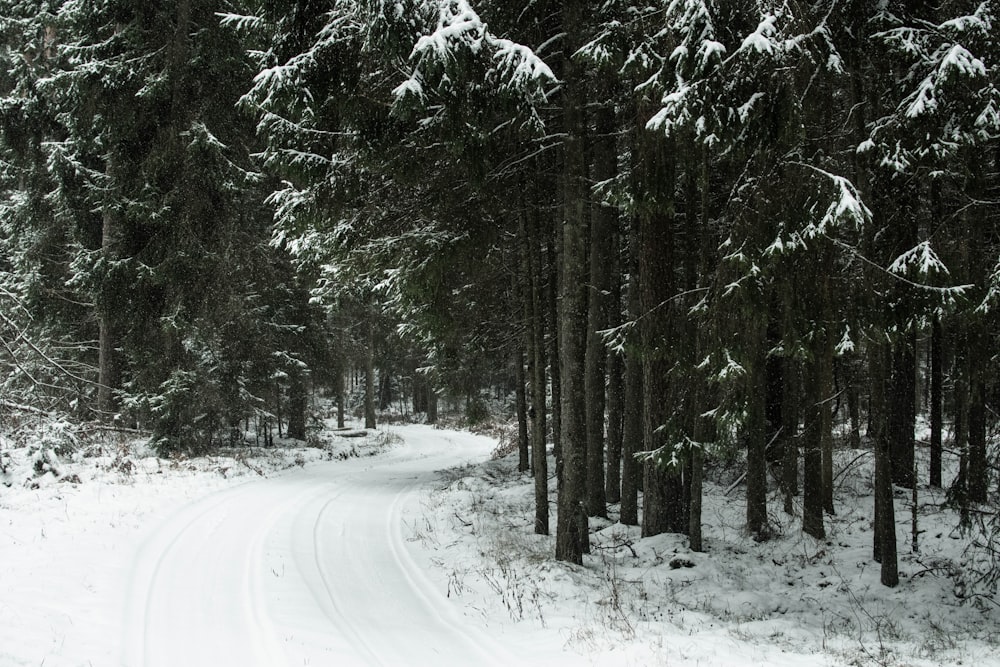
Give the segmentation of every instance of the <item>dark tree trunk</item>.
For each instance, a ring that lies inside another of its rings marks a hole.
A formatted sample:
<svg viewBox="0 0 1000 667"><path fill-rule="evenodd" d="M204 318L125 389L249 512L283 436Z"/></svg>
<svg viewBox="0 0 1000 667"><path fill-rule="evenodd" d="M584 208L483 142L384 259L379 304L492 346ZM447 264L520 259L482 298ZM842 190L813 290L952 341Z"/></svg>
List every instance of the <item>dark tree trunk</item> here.
<svg viewBox="0 0 1000 667"><path fill-rule="evenodd" d="M967 330L958 330L954 336L954 423L954 434L953 447L959 454L959 465L958 474L949 491L950 498L959 506L962 526L968 526L970 521L968 497L969 440L969 419L970 411L969 401L970 371L968 364Z"/></svg>
<svg viewBox="0 0 1000 667"><path fill-rule="evenodd" d="M548 480L548 462L546 452L546 365L544 301L542 291L542 260L538 235L537 209L527 222L524 251L527 262L527 274L530 294L528 300L528 345L530 361L531 407L531 444L535 507L535 534L549 535Z"/></svg>
<svg viewBox="0 0 1000 667"><path fill-rule="evenodd" d="M527 400L526 387L526 377L524 367L524 354L519 345L514 357L515 385L515 396L518 427L518 472L527 472L530 467L530 450L529 445Z"/></svg>
<svg viewBox="0 0 1000 667"><path fill-rule="evenodd" d="M426 377L417 371L413 377L413 396L412 405L414 414L424 414L427 412L428 390L428 383Z"/></svg>
<svg viewBox="0 0 1000 667"><path fill-rule="evenodd" d="M767 480L766 475L766 448L769 428L767 422L766 407L767 383L766 356L767 348L766 324L759 323L752 332L754 348L753 361L751 365L747 399L748 422L745 434L747 446L746 503L746 522L748 532L757 542L769 538L766 495Z"/></svg>
<svg viewBox="0 0 1000 667"><path fill-rule="evenodd" d="M886 344L877 342L870 346L869 353L872 409L877 416L873 421L873 428L869 435L875 449L875 507L874 556L876 561L881 563L881 584L894 588L898 583L898 564L897 559L893 489L891 477L891 462L889 441L886 433L885 386L886 369L884 360L887 355Z"/></svg>
<svg viewBox="0 0 1000 667"><path fill-rule="evenodd" d="M784 497L784 511L789 514L793 514L793 498L798 492L798 477L799 411L801 384L799 378L799 362L791 357L784 357L782 365L783 382L782 431L782 489Z"/></svg>
<svg viewBox="0 0 1000 667"><path fill-rule="evenodd" d="M589 262L590 268L585 381L587 432L587 511L592 516L607 517L605 489L605 443L606 373L607 351L601 331L607 329L612 260L613 236L615 232L615 209L609 206L593 205L591 211ZM593 180L603 182L613 178L616 172L617 159L614 135L615 119L613 106L601 106L596 113L596 133L593 143Z"/></svg>
<svg viewBox="0 0 1000 667"><path fill-rule="evenodd" d="M370 429L376 428L375 390L376 376L375 370L374 327L373 323L369 322L367 328L367 345L365 363L365 375L364 379L365 385L365 428Z"/></svg>
<svg viewBox="0 0 1000 667"><path fill-rule="evenodd" d="M97 406L101 421L110 420L117 411L118 407L115 392L121 387L121 366L117 349L117 338L113 315L107 305L99 305L98 310L99 339L98 378L98 397ZM101 254L109 264L116 259L121 232L114 215L109 209L103 213L102 240Z"/></svg>
<svg viewBox="0 0 1000 667"><path fill-rule="evenodd" d="M532 298L533 285L532 266L530 255L532 247L525 213L519 217L518 234L518 271L513 274L513 292L515 296L515 316L520 315L523 321L522 351L520 344L515 354L517 415L519 428L519 471L523 472L533 469L531 435L528 422L532 422L536 405L528 406L529 399L534 401L534 337L533 320L534 314ZM527 374L524 369L525 357L527 362Z"/></svg>
<svg viewBox="0 0 1000 667"><path fill-rule="evenodd" d="M549 344L548 348L550 375L552 439L558 479L561 483L562 455L561 449L562 437L561 433L562 425L562 398L560 336L561 325L559 319L558 308L559 300L561 255L559 248L561 235L559 229L552 229L552 236L547 243L548 275L546 298L547 325Z"/></svg>
<svg viewBox="0 0 1000 667"><path fill-rule="evenodd" d="M622 450L622 493L620 511L620 521L626 525L639 525L638 496L643 468L635 456L642 449L643 429L643 381L642 364L637 350L641 342L634 327L628 334L624 364L624 394ZM638 322L641 312L638 280L639 266L640 229L637 216L630 221L628 248L627 320L631 322Z"/></svg>
<svg viewBox="0 0 1000 667"><path fill-rule="evenodd" d="M820 373L819 377L821 402L818 408L822 458L822 493L823 509L830 515L835 514L833 490L833 460L832 403L834 396L834 345L830 329L833 319L828 275L822 279L822 297L825 319L828 324L820 338Z"/></svg>
<svg viewBox="0 0 1000 667"><path fill-rule="evenodd" d="M916 370L914 348L915 333L911 330L892 344L891 390L887 402L888 435L891 460L891 479L894 484L910 489L915 485L914 473L915 385Z"/></svg>
<svg viewBox="0 0 1000 667"><path fill-rule="evenodd" d="M823 420L821 416L822 403L827 397L823 387L822 374L820 369L821 361L815 357L809 363L808 385L806 389L807 403L805 418L805 427L802 439L803 447L803 531L817 539L825 539L825 531L823 519L823 489L822 434Z"/></svg>
<svg viewBox="0 0 1000 667"><path fill-rule="evenodd" d="M968 442L968 482L967 487L968 503L983 503L987 502L988 478L986 407L985 370L989 361L990 354L985 348L987 338L981 329L981 324L977 322L970 327L968 355L969 359Z"/></svg>
<svg viewBox="0 0 1000 667"><path fill-rule="evenodd" d="M299 368L293 368L289 374L288 423L288 429L287 434L289 438L302 441L306 440L306 415L308 407L308 394L305 375L303 370Z"/></svg>
<svg viewBox="0 0 1000 667"><path fill-rule="evenodd" d="M612 350L608 355L608 381L607 396L608 402L607 463L605 483L605 495L608 503L617 503L621 501L621 473L624 411L625 407L623 368L623 356L618 350ZM621 300L621 275L619 263L615 260L612 275L609 327L619 327L622 323ZM619 236L616 232L613 253L617 259L619 245L618 240Z"/></svg>
<svg viewBox="0 0 1000 667"><path fill-rule="evenodd" d="M563 259L560 312L560 346L562 389L562 480L558 496L558 517L556 543L556 559L582 564L582 556L589 546L585 501L586 495L586 427L584 374L587 332L586 285L588 274L586 245L588 185L584 145L587 127L584 111L587 98L583 68L570 57L563 60L563 114L565 126L563 196L564 200ZM566 2L561 9L566 54L573 54L582 43L585 5L579 2Z"/></svg>
<svg viewBox="0 0 1000 667"><path fill-rule="evenodd" d="M345 415L345 381L343 368L338 368L335 381L337 419L337 427L343 429L346 424Z"/></svg>
<svg viewBox="0 0 1000 667"><path fill-rule="evenodd" d="M765 442L769 445L766 454L768 463L776 463L782 460L784 434L783 429L782 411L784 407L784 357L777 355L767 355L765 363L765 405L764 410L766 431ZM768 322L767 333L767 348L772 349L778 346L781 342L780 322L775 317L771 317Z"/></svg>
<svg viewBox="0 0 1000 667"><path fill-rule="evenodd" d="M438 415L438 396L432 385L428 385L427 402L427 416L426 420L428 424L433 424L437 423Z"/></svg>
<svg viewBox="0 0 1000 667"><path fill-rule="evenodd" d="M858 377L857 361L850 354L840 367L842 371L848 407L849 423L849 447L854 450L861 450L861 406L860 383Z"/></svg>
<svg viewBox="0 0 1000 667"><path fill-rule="evenodd" d="M688 526L689 546L692 551L699 552L703 551L702 518L702 504L704 457L701 446L695 446L690 453L691 459L690 506ZM701 436L700 431L696 430L694 436L696 440Z"/></svg>
<svg viewBox="0 0 1000 667"><path fill-rule="evenodd" d="M930 354L930 458L929 485L936 488L942 487L942 441L943 421L942 417L943 397L943 365L942 342L942 329L939 319L935 316L932 322Z"/></svg>
<svg viewBox="0 0 1000 667"><path fill-rule="evenodd" d="M972 313L967 320L967 349L969 374L968 431L967 502L972 503L983 503L987 501L989 463L987 457L987 395L986 383L991 358L994 354L988 332L988 325L981 313ZM978 285L990 284L989 276L995 264L996 252L991 263L984 247L985 241L996 233L990 226L981 209L977 210L967 207L963 214L968 241L966 248L966 282ZM988 164L986 156L979 156L970 163L970 177L967 188L967 193L971 200L982 200L989 197L984 191L984 169Z"/></svg>
<svg viewBox="0 0 1000 667"><path fill-rule="evenodd" d="M639 246L639 293L642 318L640 327L643 359L643 446L646 451L657 452L656 461L646 461L644 480L644 508L642 520L642 535L647 536L668 532L684 533L687 529L686 504L682 475L683 465L669 465L675 454L666 427L671 417L668 374L673 361L669 347L671 309L668 301L675 294L674 265L674 214L675 154L664 137L644 132L640 138L640 166L642 180L651 198L648 209L639 216L641 242Z"/></svg>

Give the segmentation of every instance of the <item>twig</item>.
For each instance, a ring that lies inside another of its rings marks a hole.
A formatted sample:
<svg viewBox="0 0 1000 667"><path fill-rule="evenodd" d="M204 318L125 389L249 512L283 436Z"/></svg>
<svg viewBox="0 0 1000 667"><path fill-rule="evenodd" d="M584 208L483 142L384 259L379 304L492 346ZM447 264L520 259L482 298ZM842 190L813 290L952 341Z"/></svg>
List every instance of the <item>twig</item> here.
<svg viewBox="0 0 1000 667"><path fill-rule="evenodd" d="M235 458L238 462L245 466L249 469L257 474L262 477L266 477L262 469L254 466L249 463L246 458L245 454L239 453Z"/></svg>
<svg viewBox="0 0 1000 667"><path fill-rule="evenodd" d="M859 460L864 457L873 454L869 451L865 451L857 456L845 466L835 476L833 481L834 483L846 472Z"/></svg>

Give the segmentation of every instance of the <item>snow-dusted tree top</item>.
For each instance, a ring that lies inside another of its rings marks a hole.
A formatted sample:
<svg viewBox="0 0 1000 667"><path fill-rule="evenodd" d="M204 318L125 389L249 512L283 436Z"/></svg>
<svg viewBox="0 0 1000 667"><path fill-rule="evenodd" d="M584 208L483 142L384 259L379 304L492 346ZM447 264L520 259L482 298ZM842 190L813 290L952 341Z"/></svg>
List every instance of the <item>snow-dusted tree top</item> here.
<svg viewBox="0 0 1000 667"><path fill-rule="evenodd" d="M892 114L875 123L871 141L861 144L859 152L875 151L883 165L902 174L910 173L931 161L941 161L966 146L980 144L1000 136L1000 91L996 82L1000 67L1000 44L997 39L994 1L987 0L978 4L972 13L934 24L925 23L890 28L876 35L900 58L905 67L903 81L908 91Z"/></svg>
<svg viewBox="0 0 1000 667"><path fill-rule="evenodd" d="M412 70L409 77L392 92L397 103L426 102L425 86L441 86L462 75L460 68L471 59L485 61L485 84L496 86L499 91L533 100L542 100L545 96L545 86L557 80L551 68L528 47L494 35L466 0L441 0L438 4L438 18L435 30L418 38L410 56Z"/></svg>

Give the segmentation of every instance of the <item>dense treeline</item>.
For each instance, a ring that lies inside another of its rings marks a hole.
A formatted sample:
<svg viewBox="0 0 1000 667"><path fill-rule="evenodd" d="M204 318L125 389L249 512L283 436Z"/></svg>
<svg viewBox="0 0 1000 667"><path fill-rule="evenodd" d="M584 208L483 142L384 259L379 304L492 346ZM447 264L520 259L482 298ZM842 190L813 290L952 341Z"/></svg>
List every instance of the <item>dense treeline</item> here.
<svg viewBox="0 0 1000 667"><path fill-rule="evenodd" d="M757 539L768 539L768 468L778 475L786 512L801 512L803 531L822 539L825 514L834 513L834 447L873 448L876 464L875 545L885 585L897 583L893 486L946 485L964 516L991 494L989 432L995 421L996 301L1000 288L1000 50L994 2L789 2L666 0L651 3L461 0L49 2L2 2L0 281L5 400L62 409L81 419L124 419L150 429L163 450L209 447L240 436L248 422L286 421L291 437L303 437L309 387L343 390L344 373L357 367L367 376L366 422L373 423L376 399L389 400L393 378L407 378L418 411L432 413L441 393L474 398L493 377L514 384L522 469L536 476L536 531L550 532L547 445L552 446L558 480L556 557L578 563L588 548L588 517L606 516L609 502L647 535L679 531L701 549L701 482L706 458L745 453L746 529ZM915 433L924 414L929 421L930 477L917 479ZM943 454L958 458L957 479L942 476Z"/></svg>

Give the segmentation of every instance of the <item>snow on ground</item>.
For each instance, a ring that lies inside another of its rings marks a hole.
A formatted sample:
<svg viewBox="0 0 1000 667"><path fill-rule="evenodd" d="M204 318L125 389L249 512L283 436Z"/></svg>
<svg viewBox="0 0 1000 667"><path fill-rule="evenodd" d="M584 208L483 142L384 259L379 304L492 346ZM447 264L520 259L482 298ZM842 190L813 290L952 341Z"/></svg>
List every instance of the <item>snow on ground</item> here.
<svg viewBox="0 0 1000 667"><path fill-rule="evenodd" d="M996 605L961 602L955 569L963 542L954 532L955 515L938 508L941 498L921 489L920 555L908 552L909 497L898 497L901 585L893 591L878 584L878 566L871 561L871 461L864 453L840 452L836 517L828 521L829 539L822 543L804 536L772 496L772 520L779 536L759 545L743 534L741 487L726 495L727 471L717 469L706 489L704 516L707 553L691 553L678 535L641 539L636 528L592 522L594 550L581 567L553 561L554 538L532 534L531 482L510 457L491 460L494 439L422 426L391 426L362 438L341 438L328 428L308 447L234 449L213 457L167 460L155 458L133 441L98 437L56 457L0 441L4 472L0 505L0 665L92 666L397 665L981 665L1000 664L993 637L998 619Z"/></svg>
<svg viewBox="0 0 1000 667"><path fill-rule="evenodd" d="M732 476L719 469L706 485L703 516L706 553L691 553L682 536L664 535L641 540L639 528L591 518L592 550L581 567L553 562L554 538L533 535L533 487L527 476L516 472L516 455L448 472L442 486L429 494L423 511L427 527L416 534L437 554L436 563L447 576L449 590L495 622L502 617L561 636L563 654L577 654L579 664L622 665L1000 665L1000 654L995 637L1000 617L996 602L962 599L961 552L966 540L955 529L958 520L954 511L941 509L944 492L919 489L919 553L910 553L911 497L896 490L900 585L890 590L879 583L879 565L871 560L873 463L869 452L840 451L837 457L837 517L827 518L827 539L821 542L801 533L801 505L795 517L785 515L777 492L768 499L776 538L759 544L742 531L746 509L740 485L726 495ZM490 597L501 599L502 605L490 604Z"/></svg>

